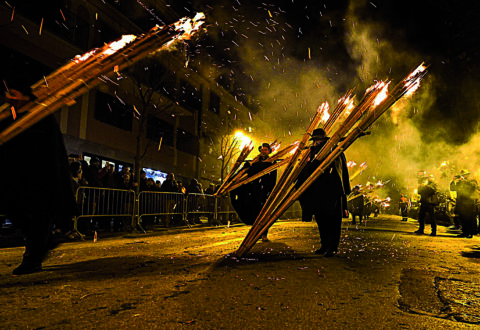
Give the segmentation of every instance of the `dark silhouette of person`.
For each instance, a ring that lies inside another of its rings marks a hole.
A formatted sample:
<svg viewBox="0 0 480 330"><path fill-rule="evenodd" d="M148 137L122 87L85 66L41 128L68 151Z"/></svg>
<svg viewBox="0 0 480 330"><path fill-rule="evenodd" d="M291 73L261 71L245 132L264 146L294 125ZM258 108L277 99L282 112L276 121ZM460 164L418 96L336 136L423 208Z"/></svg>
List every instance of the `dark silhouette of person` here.
<svg viewBox="0 0 480 330"><path fill-rule="evenodd" d="M340 240L342 219L343 215L347 208L346 201L346 196L351 193L350 183L346 159L342 152L333 162L304 192L299 199L302 208L307 207L312 210L320 233L321 247L315 251L315 254L322 254L326 257L332 257L337 253ZM315 160L315 157L325 145L329 139L324 129L318 128L313 131L310 139L313 143L310 149L310 153L309 162L301 172L297 181L296 186L298 187L310 177L320 164L320 160Z"/></svg>
<svg viewBox="0 0 480 330"><path fill-rule="evenodd" d="M241 221L248 225L253 225L260 212L268 198L276 183L277 175L277 171L274 170L247 184L245 184L231 191L230 194L231 202ZM263 143L258 149L260 153L258 160L253 162L246 162L243 168L247 169L246 174L250 177L266 169L275 163L268 161L269 154L273 151L272 150L269 143ZM262 241L267 242L268 240L268 231L262 235Z"/></svg>

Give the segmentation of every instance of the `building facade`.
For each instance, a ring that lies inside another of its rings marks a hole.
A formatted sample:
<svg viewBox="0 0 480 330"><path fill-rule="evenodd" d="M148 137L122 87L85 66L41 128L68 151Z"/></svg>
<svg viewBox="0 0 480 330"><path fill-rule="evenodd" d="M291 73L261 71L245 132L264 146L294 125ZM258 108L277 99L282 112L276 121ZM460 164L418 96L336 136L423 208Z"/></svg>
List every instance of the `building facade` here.
<svg viewBox="0 0 480 330"><path fill-rule="evenodd" d="M133 167L138 156L142 154L141 167L151 171L150 175L162 178L167 172L173 172L183 182L195 177L205 183L217 181L219 177L218 155L214 147L220 134L233 134L235 129L251 130L251 111L216 81L199 73L203 71L188 65L188 53L181 47L174 50L161 52L112 76L98 87L90 90L75 100L75 104L64 107L55 114L63 134L68 153L79 155L86 160L95 155L105 162L114 163L117 171L121 166ZM0 3L0 43L3 65L16 58L7 65L22 65L27 62L36 69L31 73L37 80L67 63L76 56L120 38L124 34L142 34L161 21L168 24L179 19L175 12L162 1L144 1L141 7L137 2L117 1L95 1L53 0L48 2L29 0ZM141 115L145 120L142 128L139 124ZM153 91L145 98L146 90ZM138 150L138 138L142 146Z"/></svg>

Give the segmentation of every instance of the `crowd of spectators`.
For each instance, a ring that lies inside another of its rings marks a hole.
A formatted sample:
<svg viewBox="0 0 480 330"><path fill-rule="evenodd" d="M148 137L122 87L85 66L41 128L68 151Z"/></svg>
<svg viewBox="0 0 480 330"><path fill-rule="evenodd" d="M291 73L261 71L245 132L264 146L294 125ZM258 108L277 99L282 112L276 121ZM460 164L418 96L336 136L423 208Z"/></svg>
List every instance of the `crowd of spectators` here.
<svg viewBox="0 0 480 330"><path fill-rule="evenodd" d="M96 157L92 157L89 165L85 160L73 161L69 164L72 176L74 192L81 186L128 190L135 190L137 185L139 185L139 191L178 192L176 193L199 194L214 194L216 185L212 184L204 191L202 184L196 179L191 179L189 184L185 185L180 182L176 181L173 173L168 173L166 179L162 184L160 180L155 180L152 178L148 178L145 171L141 169L139 181L135 180L133 170L129 167L123 166L120 171L116 172L113 164L108 163L102 168L100 165L100 160Z"/></svg>
<svg viewBox="0 0 480 330"><path fill-rule="evenodd" d="M209 222L213 221L214 204L211 198L207 203L202 195L213 195L218 187L212 183L205 189L197 179L193 178L188 184L184 184L176 180L174 173L168 173L162 184L159 180L156 181L152 178L147 177L147 173L142 169L139 180L136 180L132 169L127 166L123 166L120 171L115 171L114 165L107 162L104 167L101 167L101 161L96 157L92 157L89 164L84 160L74 160L70 162L70 169L72 176L72 183L75 194L80 187L89 187L128 190L136 190L138 186L140 192L149 191L154 192L181 193L195 197L189 200L198 203L198 207L193 207L199 214L191 215L188 218L190 223L200 223L200 214L205 212ZM182 223L182 218L170 215L162 216L164 226L167 227ZM108 223L104 225L105 219L91 219L90 222L96 226L103 225L108 227ZM115 230L121 230L125 229L117 218L113 220ZM174 213L175 203L169 203L169 198L166 199L166 208L172 211L166 213ZM80 207L82 197L76 197ZM157 224L161 222L159 221L155 220Z"/></svg>

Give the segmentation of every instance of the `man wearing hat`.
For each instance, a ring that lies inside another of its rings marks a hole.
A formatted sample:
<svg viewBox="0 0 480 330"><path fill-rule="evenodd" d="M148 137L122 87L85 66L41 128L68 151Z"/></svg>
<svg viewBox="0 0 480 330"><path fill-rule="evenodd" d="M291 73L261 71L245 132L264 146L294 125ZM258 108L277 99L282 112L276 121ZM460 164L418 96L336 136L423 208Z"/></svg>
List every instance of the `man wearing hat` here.
<svg viewBox="0 0 480 330"><path fill-rule="evenodd" d="M275 170L249 183L231 191L230 194L232 205L240 218L245 224L252 225L256 219L276 183L277 171ZM263 143L258 149L260 153L258 161L245 163L244 168L248 168L247 172L248 178L270 167L273 163L268 160L269 154L273 151L269 143ZM267 232L262 235L262 241L266 242L268 241Z"/></svg>
<svg viewBox="0 0 480 330"><path fill-rule="evenodd" d="M352 192L348 197L347 202L348 209L352 216L352 224L356 224L356 217L360 218L359 219L359 222L361 225L362 221L362 217L364 213L364 204L365 202L363 193L360 190L360 185L355 185Z"/></svg>
<svg viewBox="0 0 480 330"><path fill-rule="evenodd" d="M435 183L432 175L426 179L422 177L418 179L419 183L418 189L418 193L420 196L420 205L418 217L419 226L418 230L413 233L423 235L424 233L426 215L428 214L430 218L431 226L431 232L430 236L436 236L437 224L436 225L435 207L437 203L434 198L437 192L437 187Z"/></svg>
<svg viewBox="0 0 480 330"><path fill-rule="evenodd" d="M314 252L317 254L322 254L327 257L333 257L337 252L340 239L342 219L344 212L346 212L346 196L351 193L350 183L346 158L342 152L332 163L310 186L299 198L302 210L306 207L312 210L320 233L321 247ZM319 128L312 131L309 162L300 174L296 185L299 186L311 175L320 164L320 160L315 160L315 157L329 139L324 129Z"/></svg>
<svg viewBox="0 0 480 330"><path fill-rule="evenodd" d="M475 235L477 230L476 207L475 203L478 186L476 180L470 178L470 173L467 169L462 169L459 175L456 176L450 186L450 191L456 191L457 195L455 210L455 214L458 216L462 229L462 233L458 235L458 237L471 238Z"/></svg>

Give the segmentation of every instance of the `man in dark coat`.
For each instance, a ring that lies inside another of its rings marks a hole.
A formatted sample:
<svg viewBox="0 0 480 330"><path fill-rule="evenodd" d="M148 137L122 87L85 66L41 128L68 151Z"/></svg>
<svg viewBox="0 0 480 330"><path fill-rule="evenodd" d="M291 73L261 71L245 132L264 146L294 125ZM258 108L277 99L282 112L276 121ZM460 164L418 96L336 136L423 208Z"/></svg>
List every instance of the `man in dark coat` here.
<svg viewBox="0 0 480 330"><path fill-rule="evenodd" d="M164 226L168 228L170 225L172 219L172 215L174 211L176 206L175 197L171 194L167 194L164 200L165 202L165 207L164 212L166 213L164 219ZM175 179L174 173L168 173L166 179L162 184L160 188L160 192L171 193L177 193L179 189L177 181Z"/></svg>
<svg viewBox="0 0 480 330"><path fill-rule="evenodd" d="M359 219L359 223L361 224L362 223L362 219L365 212L364 207L365 200L364 196L362 192L360 192L360 186L356 185L353 189L353 191L349 196L347 200L348 211L351 213L352 217L352 224L356 224L356 217L360 218Z"/></svg>
<svg viewBox="0 0 480 330"><path fill-rule="evenodd" d="M418 230L413 233L418 234L423 234L424 232L426 215L429 214L431 225L431 232L430 236L436 236L436 230L437 228L435 212L435 207L436 203L434 199L436 195L437 191L437 187L433 179L433 176L431 176L425 180L425 178L418 179L420 184L418 188L418 193L420 196L420 205L418 217L419 226Z"/></svg>
<svg viewBox="0 0 480 330"><path fill-rule="evenodd" d="M231 201L232 205L240 218L246 225L252 225L255 221L276 183L277 171L275 170L249 183L242 186L230 192ZM261 152L258 161L245 163L244 168L248 168L247 173L249 178L273 165L273 163L267 160L272 150L269 143L264 143L257 149ZM267 231L262 236L262 241L268 241Z"/></svg>
<svg viewBox="0 0 480 330"><path fill-rule="evenodd" d="M302 208L306 206L312 210L320 233L321 247L314 252L317 254L322 254L328 257L332 257L337 253L340 240L342 218L347 206L346 203L346 196L351 193L350 183L346 159L342 152L334 161L308 188L299 198ZM320 164L320 160L315 160L315 157L327 142L329 138L323 128L313 130L311 140L313 142L310 153L310 161L300 174L296 185L299 186L317 169Z"/></svg>
<svg viewBox="0 0 480 330"><path fill-rule="evenodd" d="M1 183L0 196L0 214L5 214L25 234L26 244L22 262L18 267L13 270L13 275L22 275L41 271L43 261L50 249L54 248L56 244L52 231L54 227L68 231L71 226L72 218L77 212L68 160L61 133L54 117L50 115L4 144L0 146L0 179ZM13 92L13 98L23 97L11 90L6 96L10 103ZM6 119L0 123L0 130L4 129L12 120ZM35 184L31 184L31 175L35 175Z"/></svg>
<svg viewBox="0 0 480 330"><path fill-rule="evenodd" d="M471 238L476 234L477 230L476 208L475 199L478 187L476 180L469 178L469 170L462 169L459 175L455 177L454 181L450 184L450 190L456 191L457 195L455 210L455 214L458 216L462 229L462 233L458 235L458 237Z"/></svg>

